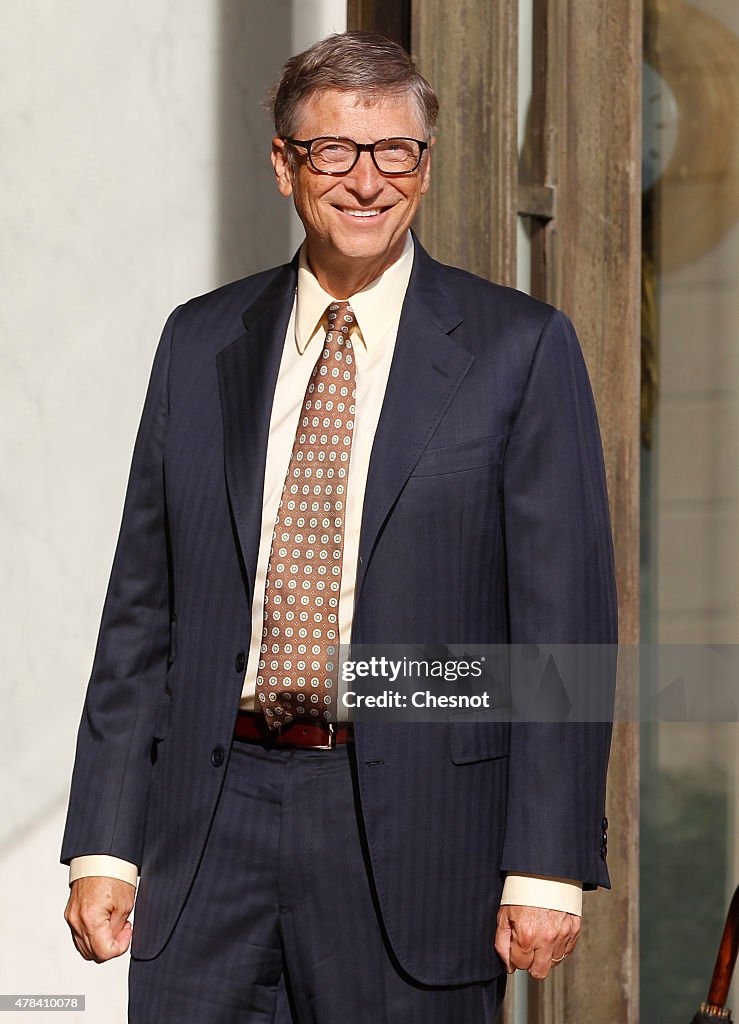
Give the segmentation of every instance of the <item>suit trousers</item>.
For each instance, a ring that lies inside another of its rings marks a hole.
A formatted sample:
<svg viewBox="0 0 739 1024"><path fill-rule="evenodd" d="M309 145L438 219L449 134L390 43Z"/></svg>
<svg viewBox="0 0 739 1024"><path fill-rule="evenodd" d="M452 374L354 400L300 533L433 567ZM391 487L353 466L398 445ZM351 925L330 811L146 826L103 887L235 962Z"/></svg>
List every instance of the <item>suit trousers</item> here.
<svg viewBox="0 0 739 1024"><path fill-rule="evenodd" d="M437 988L418 984L401 969L388 946L376 908L362 829L352 743L327 751L267 748L238 740L233 743L223 789L203 857L185 907L165 948L154 960L130 960L129 1024L492 1024L505 989L505 974L484 984Z"/></svg>

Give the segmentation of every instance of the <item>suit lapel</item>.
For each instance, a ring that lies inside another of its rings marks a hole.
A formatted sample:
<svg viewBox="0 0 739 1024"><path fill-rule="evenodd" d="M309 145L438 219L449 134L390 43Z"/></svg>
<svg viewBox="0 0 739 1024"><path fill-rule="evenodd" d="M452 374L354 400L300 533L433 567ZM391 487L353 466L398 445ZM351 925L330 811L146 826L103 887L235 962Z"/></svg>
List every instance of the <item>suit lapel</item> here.
<svg viewBox="0 0 739 1024"><path fill-rule="evenodd" d="M395 350L382 409L371 455L363 512L356 594L358 600L370 558L381 527L475 358L448 335L463 319L453 299L445 290L436 264L416 241L414 266L400 321Z"/></svg>
<svg viewBox="0 0 739 1024"><path fill-rule="evenodd" d="M224 435L226 482L251 594L253 590L260 534L264 477L270 418L287 326L293 306L297 276L297 256L293 263L283 268L243 315L245 332L218 354L218 368Z"/></svg>
<svg viewBox="0 0 739 1024"><path fill-rule="evenodd" d="M444 286L437 265L416 241L414 267L402 313L384 401L371 455L363 512L356 594L358 598L371 554L383 523L473 361L473 356L448 335L464 319ZM293 305L297 278L297 259L281 270L243 315L245 332L218 354L218 368L223 421L227 488L251 594L253 590L260 534L265 465L271 411L287 326Z"/></svg>

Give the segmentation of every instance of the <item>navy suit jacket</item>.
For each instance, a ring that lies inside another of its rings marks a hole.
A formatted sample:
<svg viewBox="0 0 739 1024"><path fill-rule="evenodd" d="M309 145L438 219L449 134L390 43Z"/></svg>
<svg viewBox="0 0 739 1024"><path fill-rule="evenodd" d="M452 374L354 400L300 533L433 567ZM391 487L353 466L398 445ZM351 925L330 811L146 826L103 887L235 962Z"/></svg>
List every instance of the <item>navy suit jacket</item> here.
<svg viewBox="0 0 739 1024"><path fill-rule="evenodd" d="M141 867L132 954L154 958L168 940L189 893L221 793L248 649L270 410L297 278L297 261L236 282L182 305L169 317L158 349L136 443L123 520L80 730L62 858L107 852ZM362 522L353 631L355 644L614 643L616 606L607 498L598 426L587 373L573 328L563 314L529 297L433 261L418 243L369 469ZM581 879L589 887L609 885L601 839L610 728L604 724L513 724L449 717L433 724L356 723L356 749L361 805L378 904L395 957L410 975L427 984L457 984L492 977L502 969L492 947L496 916L505 870Z"/></svg>

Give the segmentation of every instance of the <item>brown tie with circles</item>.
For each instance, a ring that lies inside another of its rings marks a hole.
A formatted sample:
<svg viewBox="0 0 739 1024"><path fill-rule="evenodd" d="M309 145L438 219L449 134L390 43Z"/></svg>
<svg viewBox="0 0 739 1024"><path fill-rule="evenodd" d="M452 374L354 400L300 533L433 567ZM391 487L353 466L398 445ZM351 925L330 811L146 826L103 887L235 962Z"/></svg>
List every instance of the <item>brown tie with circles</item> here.
<svg viewBox="0 0 739 1024"><path fill-rule="evenodd" d="M321 353L312 372L303 402L273 535L266 580L263 632L256 689L259 704L270 728L277 728L297 718L323 722L336 721L340 595L347 488L355 412L355 362L350 333L357 320L348 302L333 302L326 310L328 329Z"/></svg>

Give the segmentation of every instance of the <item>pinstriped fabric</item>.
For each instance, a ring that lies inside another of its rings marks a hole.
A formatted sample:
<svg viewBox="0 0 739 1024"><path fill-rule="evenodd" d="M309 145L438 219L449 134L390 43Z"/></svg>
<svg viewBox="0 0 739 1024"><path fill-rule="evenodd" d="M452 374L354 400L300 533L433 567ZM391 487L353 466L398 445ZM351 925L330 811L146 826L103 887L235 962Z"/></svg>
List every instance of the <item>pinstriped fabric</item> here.
<svg viewBox="0 0 739 1024"><path fill-rule="evenodd" d="M363 813L379 904L392 947L404 968L421 982L450 984L454 978L492 977L502 969L493 948L494 924L503 883L498 867L503 840L503 825L506 807L507 747L504 735L496 748L463 755L469 760L453 764L449 726L441 724L392 725L367 723L356 740ZM417 951L434 948L434 972L427 972ZM383 763L369 768L366 762L375 760L382 749ZM461 720L451 728L465 731L469 726ZM413 865L412 870L397 872L399 863ZM435 908L431 915L418 911L429 904ZM391 828L390 820L402 821L402 827ZM454 822L453 827L441 827L442 822ZM460 802L467 812L459 815ZM417 769L422 758L423 773Z"/></svg>
<svg viewBox="0 0 739 1024"><path fill-rule="evenodd" d="M173 597L178 619L178 653L166 683L172 694L171 731L177 737L174 750L167 737L159 744L149 805L137 913L139 953L148 955L147 937L162 929L162 907L173 906L179 911L193 880L223 782L243 674L237 656L247 649L250 614L248 571L242 559L238 523L224 477L223 454L231 451L224 429L223 408L260 404L269 411L265 396L276 377L291 301L284 301L271 344L244 336L240 318L245 302L235 286L218 297L229 305L217 313L231 316L230 327L219 336L216 326L220 319L206 301L196 300L189 311L193 319L177 338L180 348L170 373L170 437L174 431L179 442L166 451L164 465L171 527ZM240 474L258 480L263 472L263 457L255 454L250 461L240 445L231 454ZM214 351L203 352L202 339L220 337L231 341L218 354L230 367L220 381ZM233 358L236 353L252 359L250 374ZM169 911L168 931L178 919ZM189 754L183 762L182 743Z"/></svg>
<svg viewBox="0 0 739 1024"><path fill-rule="evenodd" d="M213 755L228 750L241 685L234 661L248 640L249 602L247 579L224 480L224 435L216 359L218 350L244 335L241 313L268 286L273 275L268 273L220 290L215 308L208 300L194 300L170 318L158 350L145 407L167 417L166 431L152 433L149 412L144 414L130 478L127 501L78 742L80 749L62 852L63 859L97 850L137 863L143 872L137 903L137 944L146 952L146 939L163 925L169 934L196 870L223 779L223 767ZM153 747L154 721L168 721L177 743L184 742L189 756L184 760L164 736ZM177 615L179 651L168 672L166 666L170 619ZM127 664L130 651L151 662L148 675L134 673ZM137 722L133 733L112 716L112 706L128 712ZM163 486L157 518L151 515L151 479ZM234 402L243 402L250 389L234 379ZM126 750L127 763L117 763L112 752L118 744ZM156 587L157 603L141 599L149 586ZM258 391L273 369L267 364L261 381L251 381ZM283 337L292 301L284 302Z"/></svg>
<svg viewBox="0 0 739 1024"><path fill-rule="evenodd" d="M414 982L401 971L387 947L378 924L356 804L354 763L348 746L328 752L272 750L236 742L204 858L178 929L159 957L151 961L132 960L130 975L130 1024L348 1024L492 1024L503 985L495 982L459 988L429 987Z"/></svg>
<svg viewBox="0 0 739 1024"><path fill-rule="evenodd" d="M251 278L184 305L168 325L152 377L80 737L63 857L107 852L142 865L133 944L137 958L154 958L179 931L219 804L242 683L261 510L263 472L272 396L295 289L294 266ZM578 344L565 318L533 300L435 263L418 247L384 406L375 439L365 501L353 633L355 644L610 641L615 639L613 575L604 478L594 410ZM496 722L460 737L463 723L406 731L357 725L357 772L377 899L396 956L406 971L426 983L463 983L491 977L500 968L490 948L490 920L501 884L501 868L583 878L587 885L608 884L608 871L598 852L609 730L511 731L510 744ZM167 672L170 620L177 616L177 654ZM532 798L531 779L542 781L541 799Z"/></svg>

